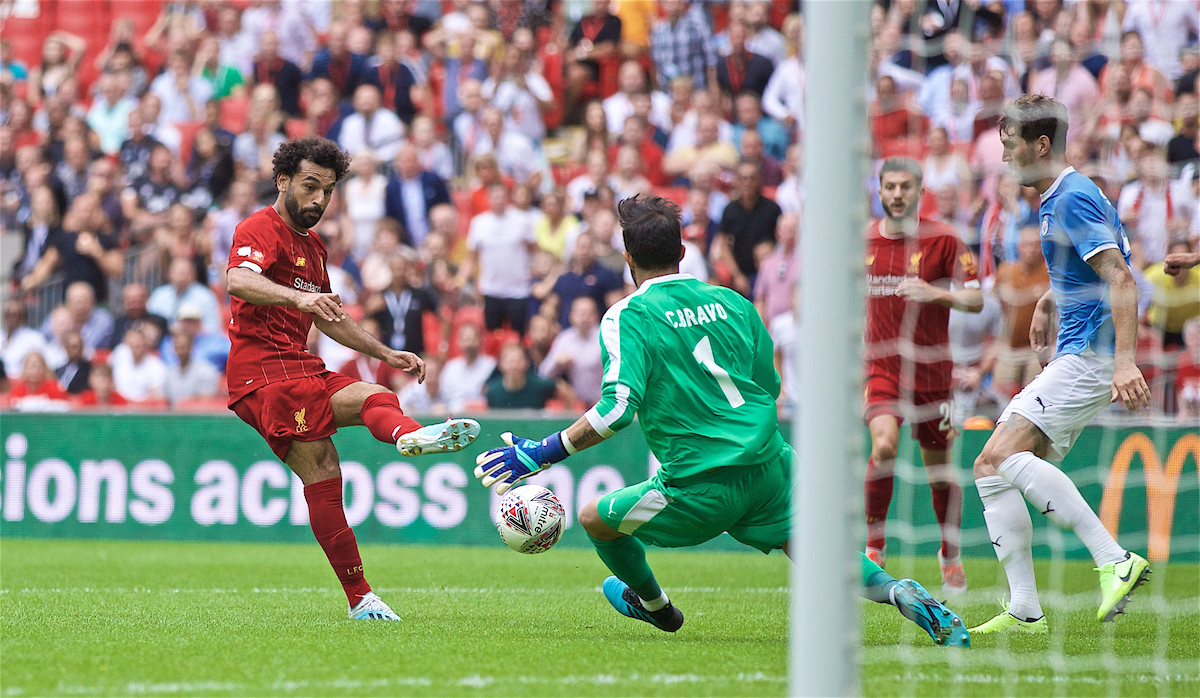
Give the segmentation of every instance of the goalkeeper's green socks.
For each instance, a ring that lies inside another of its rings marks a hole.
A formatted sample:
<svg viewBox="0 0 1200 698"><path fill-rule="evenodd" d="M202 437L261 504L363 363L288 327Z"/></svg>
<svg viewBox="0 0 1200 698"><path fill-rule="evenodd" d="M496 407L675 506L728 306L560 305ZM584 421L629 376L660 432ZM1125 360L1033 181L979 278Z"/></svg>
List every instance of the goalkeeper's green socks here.
<svg viewBox="0 0 1200 698"><path fill-rule="evenodd" d="M875 602L895 605L891 594L898 581L875 563L860 550L860 558L861 578L864 598Z"/></svg>
<svg viewBox="0 0 1200 698"><path fill-rule="evenodd" d="M654 611L666 605L668 600L656 580L646 560L645 547L641 541L631 536L626 535L610 541L597 540L588 535L601 559L613 574L632 589L642 600L647 610Z"/></svg>

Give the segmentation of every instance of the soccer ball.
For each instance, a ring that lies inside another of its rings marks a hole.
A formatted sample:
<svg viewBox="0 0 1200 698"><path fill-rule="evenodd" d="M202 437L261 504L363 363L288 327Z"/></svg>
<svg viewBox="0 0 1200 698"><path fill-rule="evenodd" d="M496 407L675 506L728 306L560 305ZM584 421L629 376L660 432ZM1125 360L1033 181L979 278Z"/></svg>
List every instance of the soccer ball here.
<svg viewBox="0 0 1200 698"><path fill-rule="evenodd" d="M558 542L565 527L565 510L552 491L537 485L523 485L510 490L501 499L496 518L496 526L503 541L511 548L519 553L534 554L545 552Z"/></svg>

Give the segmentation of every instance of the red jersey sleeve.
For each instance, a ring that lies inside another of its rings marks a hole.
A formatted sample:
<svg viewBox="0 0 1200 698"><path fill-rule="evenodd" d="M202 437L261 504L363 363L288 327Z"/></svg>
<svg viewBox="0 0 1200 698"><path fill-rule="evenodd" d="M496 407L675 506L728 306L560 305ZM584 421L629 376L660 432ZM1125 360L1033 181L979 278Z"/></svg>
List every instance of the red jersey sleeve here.
<svg viewBox="0 0 1200 698"><path fill-rule="evenodd" d="M251 216L238 225L234 233L227 270L238 267L248 268L260 274L275 265L280 245L273 231L263 224L260 218Z"/></svg>
<svg viewBox="0 0 1200 698"><path fill-rule="evenodd" d="M951 241L950 252L953 256L949 266L950 276L955 284L963 288L977 289L981 287L977 273L977 266L970 251L958 237L954 236Z"/></svg>

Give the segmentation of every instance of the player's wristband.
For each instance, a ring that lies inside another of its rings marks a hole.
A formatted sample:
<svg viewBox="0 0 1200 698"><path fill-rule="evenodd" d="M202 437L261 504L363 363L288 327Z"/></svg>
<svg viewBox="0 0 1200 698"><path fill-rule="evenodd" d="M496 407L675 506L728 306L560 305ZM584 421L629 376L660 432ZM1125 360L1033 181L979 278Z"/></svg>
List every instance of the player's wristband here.
<svg viewBox="0 0 1200 698"><path fill-rule="evenodd" d="M557 463L569 457L575 450L568 445L566 436L560 431L552 434L542 439L540 443L543 459L545 463L550 464Z"/></svg>

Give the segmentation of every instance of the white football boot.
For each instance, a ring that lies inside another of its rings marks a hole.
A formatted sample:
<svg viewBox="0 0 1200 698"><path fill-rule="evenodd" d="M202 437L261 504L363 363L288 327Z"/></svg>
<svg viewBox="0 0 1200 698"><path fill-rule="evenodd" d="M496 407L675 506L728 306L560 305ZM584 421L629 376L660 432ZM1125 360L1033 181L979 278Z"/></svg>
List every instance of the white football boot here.
<svg viewBox="0 0 1200 698"><path fill-rule="evenodd" d="M480 435L481 427L477 421L469 419L457 419L451 418L444 422L425 426L400 436L396 444L398 452L403 456L410 457L436 453L447 453L459 451L471 444Z"/></svg>
<svg viewBox="0 0 1200 698"><path fill-rule="evenodd" d="M356 620L377 620L398 621L402 620L384 601L373 592L368 592L355 607L349 610L349 618Z"/></svg>

